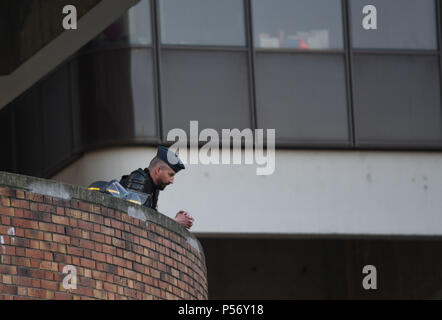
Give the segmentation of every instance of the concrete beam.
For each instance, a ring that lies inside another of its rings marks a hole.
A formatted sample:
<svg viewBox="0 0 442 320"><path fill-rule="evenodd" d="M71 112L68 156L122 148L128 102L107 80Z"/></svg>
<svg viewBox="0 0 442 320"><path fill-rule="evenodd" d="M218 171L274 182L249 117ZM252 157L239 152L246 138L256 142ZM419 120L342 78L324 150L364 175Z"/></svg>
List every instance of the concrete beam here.
<svg viewBox="0 0 442 320"><path fill-rule="evenodd" d="M78 29L74 30L64 31L16 69L11 74L4 76L0 76L0 109L1 109L47 74L85 44L96 36L108 26L120 17L131 7L140 1L138 0L106 0L99 3L81 17L78 21ZM60 19L60 25L63 20Z"/></svg>

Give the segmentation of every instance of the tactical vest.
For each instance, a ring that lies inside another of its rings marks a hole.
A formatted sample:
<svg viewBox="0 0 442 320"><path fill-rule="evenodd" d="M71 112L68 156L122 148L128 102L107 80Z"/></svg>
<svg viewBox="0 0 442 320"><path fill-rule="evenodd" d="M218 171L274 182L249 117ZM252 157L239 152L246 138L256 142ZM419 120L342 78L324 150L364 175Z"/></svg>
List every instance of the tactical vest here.
<svg viewBox="0 0 442 320"><path fill-rule="evenodd" d="M151 177L150 177L149 173L139 168L131 173L130 175L126 175L121 178L120 184L127 189L146 194L149 195L144 205L151 208L155 210L157 209L157 203L159 191L154 184Z"/></svg>

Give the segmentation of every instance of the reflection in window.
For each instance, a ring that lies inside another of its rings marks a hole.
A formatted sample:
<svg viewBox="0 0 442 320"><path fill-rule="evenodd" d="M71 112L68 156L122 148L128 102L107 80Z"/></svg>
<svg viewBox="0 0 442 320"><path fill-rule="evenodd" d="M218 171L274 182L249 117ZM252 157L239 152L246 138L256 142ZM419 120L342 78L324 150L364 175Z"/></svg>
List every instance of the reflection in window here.
<svg viewBox="0 0 442 320"><path fill-rule="evenodd" d="M356 48L399 49L437 49L436 15L435 0L371 0L369 3L365 0L350 0L352 46ZM369 12L363 14L363 8L368 4L373 5L376 9L377 17L377 29L364 29L362 23L364 16L368 18Z"/></svg>
<svg viewBox="0 0 442 320"><path fill-rule="evenodd" d="M245 46L245 23L244 19L245 15L243 0L169 0L159 0L160 13L161 43L166 44L193 45L220 45Z"/></svg>
<svg viewBox="0 0 442 320"><path fill-rule="evenodd" d="M276 128L278 139L286 139L299 142L316 141L344 144L348 143L348 125L345 71L343 55L332 54L328 55L318 55L275 53L257 53L256 58L257 123L259 128Z"/></svg>
<svg viewBox="0 0 442 320"><path fill-rule="evenodd" d="M142 0L136 5L127 11L127 13L101 33L94 41L95 43L99 42L102 45L128 44L137 45L151 45L152 41L151 32L150 5L149 0Z"/></svg>
<svg viewBox="0 0 442 320"><path fill-rule="evenodd" d="M439 57L427 55L363 55L354 55L354 105L357 143L361 145L367 143L379 145L383 143L392 143L405 145L420 144L441 144L442 140L440 87L439 72Z"/></svg>
<svg viewBox="0 0 442 320"><path fill-rule="evenodd" d="M252 0L253 21L254 29L254 42L256 47L261 48L285 48L308 49L343 49L342 23L341 0Z"/></svg>

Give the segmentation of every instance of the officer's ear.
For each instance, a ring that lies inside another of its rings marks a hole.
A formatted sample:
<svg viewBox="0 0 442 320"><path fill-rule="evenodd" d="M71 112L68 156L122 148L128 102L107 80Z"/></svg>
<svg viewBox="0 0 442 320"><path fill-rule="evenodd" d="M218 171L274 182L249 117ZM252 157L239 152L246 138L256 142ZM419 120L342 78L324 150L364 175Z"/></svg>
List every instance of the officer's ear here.
<svg viewBox="0 0 442 320"><path fill-rule="evenodd" d="M163 168L159 165L154 169L156 170L154 170L156 175L159 175L160 174L160 170Z"/></svg>

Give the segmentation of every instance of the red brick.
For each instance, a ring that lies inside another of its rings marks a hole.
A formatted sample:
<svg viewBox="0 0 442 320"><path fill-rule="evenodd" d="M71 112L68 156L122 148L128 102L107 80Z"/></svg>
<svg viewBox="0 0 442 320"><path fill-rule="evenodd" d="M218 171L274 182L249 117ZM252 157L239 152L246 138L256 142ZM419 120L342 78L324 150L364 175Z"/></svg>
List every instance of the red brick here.
<svg viewBox="0 0 442 320"><path fill-rule="evenodd" d="M59 300L72 300L72 294L65 293L55 292L54 299Z"/></svg>
<svg viewBox="0 0 442 320"><path fill-rule="evenodd" d="M102 248L102 251L106 253L108 253L114 255L116 254L116 248L112 246L109 246L104 244Z"/></svg>
<svg viewBox="0 0 442 320"><path fill-rule="evenodd" d="M92 204L88 203L87 203L80 201L79 204L79 209L82 210L86 211L93 212L93 208Z"/></svg>
<svg viewBox="0 0 442 320"><path fill-rule="evenodd" d="M123 228L124 230L123 223L115 220L114 220L111 221L111 226L114 228L122 230Z"/></svg>
<svg viewBox="0 0 442 320"><path fill-rule="evenodd" d="M90 236L91 240L98 242L104 243L105 239L105 236L103 234L93 233L94 232L90 233Z"/></svg>
<svg viewBox="0 0 442 320"><path fill-rule="evenodd" d="M56 242L66 244L70 244L70 237L62 235L57 234L53 234L53 241Z"/></svg>
<svg viewBox="0 0 442 320"><path fill-rule="evenodd" d="M80 247L83 247L84 248L93 250L95 247L94 242L89 240L81 239L80 240Z"/></svg>
<svg viewBox="0 0 442 320"><path fill-rule="evenodd" d="M14 216L14 208L8 207L0 207L0 215Z"/></svg>
<svg viewBox="0 0 442 320"><path fill-rule="evenodd" d="M52 234L50 233L44 233L44 237L43 240L48 241L53 241Z"/></svg>
<svg viewBox="0 0 442 320"><path fill-rule="evenodd" d="M27 267L31 267L31 262L29 258L21 257L19 257L15 256L17 257L12 257L11 261L13 265Z"/></svg>
<svg viewBox="0 0 442 320"><path fill-rule="evenodd" d="M80 265L84 267L90 268L91 269L95 269L95 262L92 260L81 258L80 261Z"/></svg>
<svg viewBox="0 0 442 320"><path fill-rule="evenodd" d="M34 220L49 222L51 222L51 216L50 214L45 212L33 211L25 210L23 216L26 218Z"/></svg>
<svg viewBox="0 0 442 320"><path fill-rule="evenodd" d="M126 267L126 262L125 260L114 256L113 259L113 264L123 267Z"/></svg>
<svg viewBox="0 0 442 320"><path fill-rule="evenodd" d="M97 223L101 225L104 224L104 218L102 216L94 214L91 214L89 215L90 221Z"/></svg>
<svg viewBox="0 0 442 320"><path fill-rule="evenodd" d="M11 206L17 208L29 209L29 201L25 200L13 199L11 199Z"/></svg>
<svg viewBox="0 0 442 320"><path fill-rule="evenodd" d="M44 259L46 260L50 260L50 261L54 260L53 258L53 254L49 252L44 252Z"/></svg>
<svg viewBox="0 0 442 320"><path fill-rule="evenodd" d="M56 262L46 261L42 261L40 264L40 269L44 270L53 271L58 271L58 264ZM51 279L49 280L52 280L52 276L51 274Z"/></svg>
<svg viewBox="0 0 442 320"><path fill-rule="evenodd" d="M11 205L10 200L10 198L2 196L0 198L0 204L3 206L9 207Z"/></svg>
<svg viewBox="0 0 442 320"><path fill-rule="evenodd" d="M43 232L35 230L31 230L27 229L26 231L25 229L25 237L27 238L34 239L43 240L44 238Z"/></svg>
<svg viewBox="0 0 442 320"><path fill-rule="evenodd" d="M17 286L13 285L6 285L0 284L0 292L4 294L17 295Z"/></svg>
<svg viewBox="0 0 442 320"><path fill-rule="evenodd" d="M69 224L69 218L64 216L52 215L52 222L56 224L70 225Z"/></svg>
<svg viewBox="0 0 442 320"><path fill-rule="evenodd" d="M106 273L104 272L102 272L94 270L93 269L92 274L94 279L101 280L105 281L106 279Z"/></svg>
<svg viewBox="0 0 442 320"><path fill-rule="evenodd" d="M78 222L77 219L73 218L70 218L70 226L72 227L76 227L78 226Z"/></svg>
<svg viewBox="0 0 442 320"><path fill-rule="evenodd" d="M21 199L25 199L25 192L22 190L16 190L16 198Z"/></svg>
<svg viewBox="0 0 442 320"><path fill-rule="evenodd" d="M101 233L103 233L110 236L114 236L114 230L112 228L104 227L106 226L101 226Z"/></svg>
<svg viewBox="0 0 442 320"><path fill-rule="evenodd" d="M65 229L66 227L62 225L56 225L56 232L59 233L64 234L66 233L66 229Z"/></svg>
<svg viewBox="0 0 442 320"><path fill-rule="evenodd" d="M39 203L38 206L38 210L42 212L51 213L56 213L56 208L54 206L47 204L43 203Z"/></svg>
<svg viewBox="0 0 442 320"><path fill-rule="evenodd" d="M16 277L16 284L20 286L32 287L32 278L22 277Z"/></svg>
<svg viewBox="0 0 442 320"><path fill-rule="evenodd" d="M66 215L70 216L74 218L80 219L82 216L82 212L78 210L69 209L69 210L70 211L66 210Z"/></svg>
<svg viewBox="0 0 442 320"><path fill-rule="evenodd" d="M73 255L83 256L83 248L80 248L71 246L67 246L67 250L68 254Z"/></svg>
<svg viewBox="0 0 442 320"><path fill-rule="evenodd" d="M97 252L94 252L93 254L93 258L96 260L103 262L106 262L106 254Z"/></svg>
<svg viewBox="0 0 442 320"><path fill-rule="evenodd" d="M44 255L44 252L40 250L30 249L26 249L26 256L32 258L39 259L43 259ZM37 243L39 244L38 241Z"/></svg>
<svg viewBox="0 0 442 320"><path fill-rule="evenodd" d="M25 195L25 199L37 202L42 202L43 200L43 195L39 194L37 194L30 192L26 192Z"/></svg>
<svg viewBox="0 0 442 320"><path fill-rule="evenodd" d="M15 197L15 193L14 190L10 189L11 188L0 187L0 195L12 197Z"/></svg>
<svg viewBox="0 0 442 320"><path fill-rule="evenodd" d="M52 242L39 241L39 246L41 250L52 251L57 251L57 244Z"/></svg>
<svg viewBox="0 0 442 320"><path fill-rule="evenodd" d="M84 257L92 259L92 250L90 249L84 249L84 254L83 252Z"/></svg>
<svg viewBox="0 0 442 320"><path fill-rule="evenodd" d="M112 244L117 247L124 248L125 248L125 241L119 239L113 238L112 239Z"/></svg>
<svg viewBox="0 0 442 320"><path fill-rule="evenodd" d="M46 291L42 289L30 288L28 288L28 295L34 297L42 299L45 299L46 297Z"/></svg>
<svg viewBox="0 0 442 320"><path fill-rule="evenodd" d="M115 284L111 284L106 282L103 284L103 288L105 291L109 291L115 293L117 292L117 286Z"/></svg>
<svg viewBox="0 0 442 320"><path fill-rule="evenodd" d="M81 230L80 230L76 228L70 227L66 227L66 234L72 237L81 237Z"/></svg>
<svg viewBox="0 0 442 320"><path fill-rule="evenodd" d="M101 226L98 224L94 224L93 227L94 227L93 231L97 233L101 232Z"/></svg>
<svg viewBox="0 0 442 320"><path fill-rule="evenodd" d="M78 226L79 228L88 230L93 231L93 225L92 223L81 220L78 221Z"/></svg>
<svg viewBox="0 0 442 320"><path fill-rule="evenodd" d="M55 232L56 230L56 226L52 224L43 222L39 222L38 225L39 225L39 229L43 231Z"/></svg>
<svg viewBox="0 0 442 320"><path fill-rule="evenodd" d="M59 289L59 283L51 281L43 280L41 280L41 288L49 290L56 291Z"/></svg>

